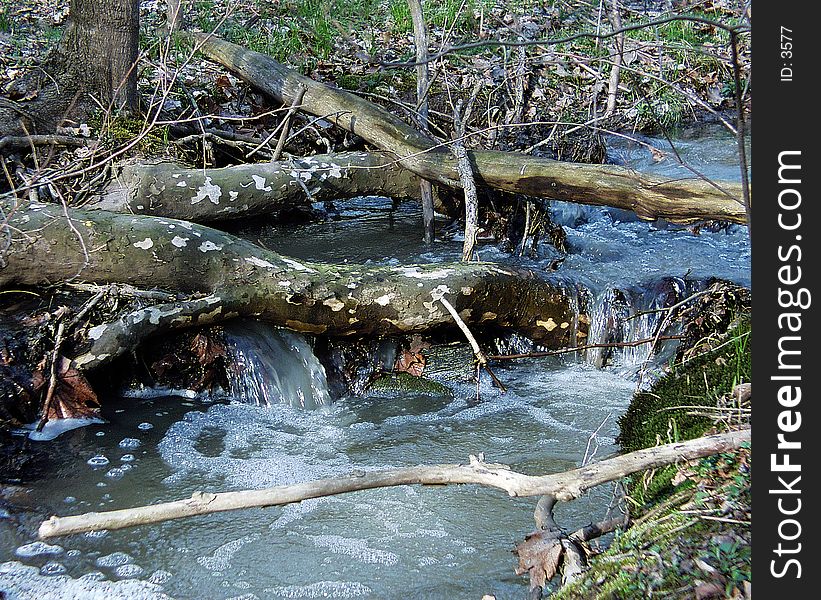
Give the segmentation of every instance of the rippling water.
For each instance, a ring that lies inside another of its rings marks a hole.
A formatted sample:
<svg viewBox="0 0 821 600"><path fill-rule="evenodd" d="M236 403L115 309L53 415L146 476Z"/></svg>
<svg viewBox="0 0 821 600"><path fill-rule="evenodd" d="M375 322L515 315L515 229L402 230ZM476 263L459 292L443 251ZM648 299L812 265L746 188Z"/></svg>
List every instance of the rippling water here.
<svg viewBox="0 0 821 600"><path fill-rule="evenodd" d="M246 353L246 364L277 379L285 402L258 389L246 404L213 403L176 398L104 399L103 422L67 431L52 441L28 442L39 476L26 484L3 486L0 504L0 588L10 598L188 598L192 599L343 598L478 598L489 592L499 598L524 598L528 579L514 574L513 545L533 529L534 499L511 499L500 491L474 487L404 487L368 491L277 508L246 510L118 531L71 536L44 543L36 541L38 523L49 516L129 507L186 497L196 490L220 491L271 486L380 468L467 461L473 453L533 475L561 471L615 452L616 419L626 408L636 384L631 367L644 356L638 351L619 354L616 368L595 369L596 355L503 363L495 371L510 389L504 396L482 379L480 404L475 403L476 386L453 377L447 394L372 393L327 405L317 364L306 342L285 337L254 340L257 355L270 354L265 365ZM572 251L559 272L589 291L594 327L609 315L651 306L664 293L684 294L713 275L749 285L750 246L744 228L696 235L681 227L640 222L623 212L557 203L553 213L566 227ZM461 250L459 242L439 242L430 250L421 246L417 206L405 203L394 210L388 200L368 198L345 203L341 221L245 232L271 248L299 257L394 264L455 259ZM727 135L683 143L682 152L710 176L733 178ZM557 508L557 520L569 530L602 518L612 500L612 488L603 486L586 497ZM614 158L673 177L675 165L652 162L641 148L614 141ZM622 336L635 339L652 331L653 322L636 319ZM292 365L270 364L298 345L300 354ZM484 260L510 260L492 246L481 247ZM542 260L524 259L522 264L542 268ZM257 336L241 327L234 335ZM302 369L302 381L289 376Z"/></svg>

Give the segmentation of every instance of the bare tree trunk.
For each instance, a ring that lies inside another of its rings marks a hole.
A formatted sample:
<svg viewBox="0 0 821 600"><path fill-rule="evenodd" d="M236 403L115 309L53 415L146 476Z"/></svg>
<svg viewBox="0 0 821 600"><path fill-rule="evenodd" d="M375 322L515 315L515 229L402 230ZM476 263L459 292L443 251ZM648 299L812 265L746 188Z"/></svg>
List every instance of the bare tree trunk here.
<svg viewBox="0 0 821 600"><path fill-rule="evenodd" d="M620 33L615 36L613 46L614 56L609 81L606 109L603 118L608 118L614 113L615 109L620 79L620 72L623 56L625 33ZM614 31L622 29L622 24L620 12L619 0L609 0L609 6L610 20Z"/></svg>
<svg viewBox="0 0 821 600"><path fill-rule="evenodd" d="M255 317L297 331L334 336L390 335L455 327L450 314L434 297L446 294L465 322L484 328L515 329L549 348L575 345L575 292L540 274L487 263L461 263L397 266L375 266L298 261L222 232L185 221L149 216L115 214L107 211L67 209L56 205L0 202L0 208L9 221L0 225L0 239L10 238L11 244L0 255L0 287L52 285L77 279L95 284L122 283L145 289L160 289L180 295L179 301L136 310L111 323L89 329L85 348L81 344L72 356L83 356L80 366L90 370L135 347L145 337L164 330L206 324L241 316Z"/></svg>
<svg viewBox="0 0 821 600"><path fill-rule="evenodd" d="M428 40L427 29L422 7L421 0L407 0L413 23L417 66L417 107L420 130L425 133L429 132L428 124L429 115L427 98L429 87L429 77L427 61L428 55ZM420 183L420 188L425 244L431 244L435 236L435 224L432 185L428 180L422 179Z"/></svg>
<svg viewBox="0 0 821 600"><path fill-rule="evenodd" d="M208 223L263 215L274 216L278 213L309 207L313 201L332 200L363 195L384 195L394 198L418 198L420 178L396 164L388 155L380 153L352 152L329 155L322 155L277 162L246 164L214 169L191 169L170 162L125 164L117 169L111 184L101 197L88 204L86 208L181 219L199 223Z"/></svg>
<svg viewBox="0 0 821 600"><path fill-rule="evenodd" d="M28 116L20 114L20 110L10 110L0 107L0 129L9 133L43 131L50 131L67 120L84 118L88 112L100 107L132 111L138 110L136 61L138 56L139 0L72 0L66 32L58 45L41 66L15 86L15 91L23 96L37 96L33 100L17 103ZM34 90L37 94L23 93Z"/></svg>

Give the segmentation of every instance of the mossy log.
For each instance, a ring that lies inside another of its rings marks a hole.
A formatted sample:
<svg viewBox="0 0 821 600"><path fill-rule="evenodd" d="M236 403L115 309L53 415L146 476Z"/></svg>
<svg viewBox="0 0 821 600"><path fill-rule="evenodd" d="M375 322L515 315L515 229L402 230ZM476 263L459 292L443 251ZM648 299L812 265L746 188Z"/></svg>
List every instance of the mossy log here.
<svg viewBox="0 0 821 600"><path fill-rule="evenodd" d="M190 169L169 162L126 164L118 168L111 184L101 198L89 204L87 208L182 219L199 223L206 223L280 213L308 207L315 201L333 200L368 195L383 195L398 199L419 197L420 178L397 164L393 158L381 153L351 152L266 163L246 164L214 169Z"/></svg>
<svg viewBox="0 0 821 600"><path fill-rule="evenodd" d="M725 182L711 183L695 177L671 179L641 174L629 169L610 165L592 165L561 162L513 152L475 150L468 153L478 182L495 189L538 197L595 205L605 205L633 211L641 218L649 220L663 218L673 222L685 223L712 219L743 223L746 219L740 184ZM360 136L380 149L394 154L402 166L424 178L452 188L461 186L456 160L448 150L447 146L418 131L384 109L353 94L312 80L282 65L268 56L225 41L213 35L194 34L193 38L204 55L226 67L278 101L289 104L305 89L300 108L309 113L320 116Z"/></svg>
<svg viewBox="0 0 821 600"><path fill-rule="evenodd" d="M125 215L99 210L64 209L60 205L0 202L0 207L9 218L4 232L12 238L0 261L0 287L53 285L68 281L84 281L100 284L119 283L187 295L183 300L140 309L87 331L89 348L75 355L81 368L94 368L135 347L144 337L166 329L211 323L237 316L256 317L296 331L335 336L389 335L456 326L451 316L435 298L444 293L466 323L481 327L514 329L551 348L575 344L574 293L544 274L487 263L467 263L397 266L371 266L297 261L220 231L181 220L149 216Z"/></svg>

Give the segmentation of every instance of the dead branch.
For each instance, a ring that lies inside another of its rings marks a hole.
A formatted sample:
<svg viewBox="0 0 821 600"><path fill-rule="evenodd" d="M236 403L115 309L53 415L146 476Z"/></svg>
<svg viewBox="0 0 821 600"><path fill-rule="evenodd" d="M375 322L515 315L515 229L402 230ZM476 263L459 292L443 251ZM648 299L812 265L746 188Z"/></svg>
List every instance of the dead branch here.
<svg viewBox="0 0 821 600"><path fill-rule="evenodd" d="M478 180L492 188L539 197L596 205L607 205L634 211L639 217L650 220L660 218L682 223L711 219L744 223L745 219L740 185L722 181L719 189L703 181L690 178L669 179L640 174L618 166L566 163L510 152L474 150L468 153ZM213 36L194 34L201 50L208 58L222 64L280 102L291 102L300 86L308 87L301 107L304 111L317 115L334 115L329 120L380 148L394 154L401 165L422 177L450 187L461 187L456 159L444 147L450 143L438 143L380 107L347 92L329 87L296 73L263 54L251 51Z"/></svg>
<svg viewBox="0 0 821 600"><path fill-rule="evenodd" d="M429 485L476 484L504 490L512 497L548 495L559 501L568 501L577 498L585 491L596 486L634 473L684 460L690 460L739 448L741 444L750 440L752 431L745 429L642 450L615 457L570 471L551 475L531 476L512 471L507 466L482 462L472 456L469 465L430 465L374 471L258 490L213 493L197 491L188 499L127 509L62 517L54 516L40 525L39 536L45 538L104 529L118 529L199 515L242 509L284 505L309 499L377 488L416 484Z"/></svg>

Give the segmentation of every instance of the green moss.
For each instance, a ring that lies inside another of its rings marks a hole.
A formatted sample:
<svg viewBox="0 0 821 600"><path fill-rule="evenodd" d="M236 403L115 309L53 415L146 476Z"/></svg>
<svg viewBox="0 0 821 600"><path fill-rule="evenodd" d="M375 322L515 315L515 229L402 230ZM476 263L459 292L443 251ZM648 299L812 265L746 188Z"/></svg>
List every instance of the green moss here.
<svg viewBox="0 0 821 600"><path fill-rule="evenodd" d="M701 354L684 364L675 365L647 391L640 392L635 395L628 409L619 419L620 434L617 441L626 452L701 436L714 425L712 418L691 414L695 407L715 407L722 396L732 391L737 384L751 381L751 334L749 314L738 321L733 330L729 332L727 341L714 350ZM675 467L669 466L656 471L651 478L639 474L631 478L628 493L637 505L651 505L670 494L673 490L672 479L676 472Z"/></svg>
<svg viewBox="0 0 821 600"><path fill-rule="evenodd" d="M436 381L422 377L415 377L406 373L389 374L376 380L370 385L370 390L374 392L385 393L408 393L425 394L441 396L452 396L452 390L446 386Z"/></svg>
<svg viewBox="0 0 821 600"><path fill-rule="evenodd" d="M128 144L139 138L133 149L151 155L163 155L168 145L168 127L155 127L143 135L146 123L143 119L124 115L114 115L103 122L102 115L98 114L89 120L89 125L94 129L100 131L100 138L117 146Z"/></svg>

